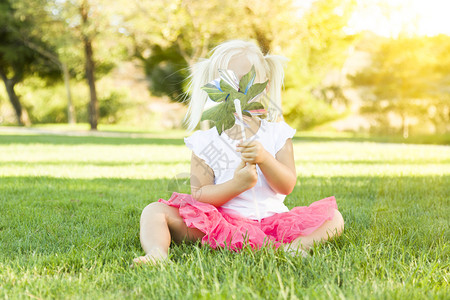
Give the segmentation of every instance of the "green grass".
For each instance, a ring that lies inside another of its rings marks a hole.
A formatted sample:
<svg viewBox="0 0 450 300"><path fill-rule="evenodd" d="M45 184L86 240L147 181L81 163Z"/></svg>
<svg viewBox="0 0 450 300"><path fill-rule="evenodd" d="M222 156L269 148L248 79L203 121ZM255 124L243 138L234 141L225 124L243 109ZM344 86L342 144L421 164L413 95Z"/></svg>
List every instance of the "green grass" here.
<svg viewBox="0 0 450 300"><path fill-rule="evenodd" d="M337 240L315 247L312 256L305 259L289 257L281 251L266 249L254 252L247 249L238 254L224 250L214 250L198 245L175 245L170 252L172 263L155 267L132 269L128 267L134 257L142 254L138 237L140 212L147 204L160 198L168 198L172 191L189 192L186 185L178 185L174 178L189 171L190 152L183 144L181 133L168 133L149 138L89 137L74 137L32 134L0 134L0 298L68 298L103 299L119 298L182 299L186 298L227 299L257 298L274 299L342 299L398 299L445 298L449 296L450 146L384 143L368 138L299 136L293 140L298 174L298 183L293 193L285 199L289 207L304 205L334 194L346 222L345 233Z"/></svg>
<svg viewBox="0 0 450 300"><path fill-rule="evenodd" d="M442 134L428 134L412 135L406 139L400 135L381 135L346 132L326 131L297 131L296 140L311 141L351 141L389 143L424 144L450 145L450 133ZM131 135L138 135L148 137L154 137L158 138L165 137L178 137L184 135L185 131L181 129L176 129L168 131L159 129L157 130L149 130L148 127L132 127L120 124L98 124L99 131L105 133L119 133ZM89 132L90 125L86 123L67 124L63 123L34 124L30 127L18 127L15 125L2 125L3 129L13 128L30 133L34 130L60 131L67 132L84 133ZM0 126L0 134L2 134L1 128Z"/></svg>

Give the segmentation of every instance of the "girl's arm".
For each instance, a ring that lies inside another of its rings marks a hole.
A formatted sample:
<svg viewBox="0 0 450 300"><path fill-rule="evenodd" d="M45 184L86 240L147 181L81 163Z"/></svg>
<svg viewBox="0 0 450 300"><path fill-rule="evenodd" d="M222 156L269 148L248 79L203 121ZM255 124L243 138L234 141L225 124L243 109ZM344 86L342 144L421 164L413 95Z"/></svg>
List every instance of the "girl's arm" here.
<svg viewBox="0 0 450 300"><path fill-rule="evenodd" d="M259 142L255 141L241 143L237 148L237 152L241 152L243 161L258 164L268 183L272 189L281 194L287 195L291 193L295 186L297 177L296 174L295 163L293 153L292 139L287 139L285 145L277 153L275 158L267 152Z"/></svg>
<svg viewBox="0 0 450 300"><path fill-rule="evenodd" d="M256 164L246 164L242 161L234 173L234 177L230 180L221 184L214 184L214 174L212 169L201 159L192 152L191 165L191 176L190 180L191 184L191 195L198 201L208 203L218 207L224 204L238 195L254 186L257 180Z"/></svg>

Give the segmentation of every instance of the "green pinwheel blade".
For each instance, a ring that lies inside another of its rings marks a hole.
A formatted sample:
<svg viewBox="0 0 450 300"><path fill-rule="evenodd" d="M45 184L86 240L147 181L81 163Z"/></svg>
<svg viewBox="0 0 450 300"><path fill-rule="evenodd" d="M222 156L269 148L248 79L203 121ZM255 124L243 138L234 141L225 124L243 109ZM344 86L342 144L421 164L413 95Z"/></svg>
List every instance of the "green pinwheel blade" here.
<svg viewBox="0 0 450 300"><path fill-rule="evenodd" d="M247 93L245 98L247 102L251 101L254 98L263 92L267 85L268 81L267 81L263 83L257 83L252 85L249 89Z"/></svg>
<svg viewBox="0 0 450 300"><path fill-rule="evenodd" d="M231 105L232 101L225 101L205 111L202 115L201 120L209 120L213 122L219 134L233 126L235 122L234 113L233 115L234 109Z"/></svg>
<svg viewBox="0 0 450 300"><path fill-rule="evenodd" d="M249 112L245 111L243 111L242 114L249 117L253 117L252 116Z"/></svg>
<svg viewBox="0 0 450 300"><path fill-rule="evenodd" d="M219 102L224 101L226 98L227 94L222 91L221 91L214 85L210 83L207 84L200 89L202 89L207 92L209 97L212 101Z"/></svg>
<svg viewBox="0 0 450 300"><path fill-rule="evenodd" d="M229 93L228 94L232 92L235 92L236 90L224 80L220 80L220 86L221 90L225 93Z"/></svg>
<svg viewBox="0 0 450 300"><path fill-rule="evenodd" d="M247 93L249 89L253 84L256 77L256 72L254 66L252 66L251 70L246 74L242 77L239 83L239 88L241 93L247 94Z"/></svg>
<svg viewBox="0 0 450 300"><path fill-rule="evenodd" d="M248 104L242 109L245 110L253 110L264 109L264 108L263 104L262 104L258 102L253 102Z"/></svg>
<svg viewBox="0 0 450 300"><path fill-rule="evenodd" d="M251 102L246 105L243 108L244 112L242 113L252 117L252 113L246 111L265 109L264 105L262 103L258 102ZM258 117L262 119L264 119L267 117L267 113L262 113L264 114L258 114Z"/></svg>
<svg viewBox="0 0 450 300"><path fill-rule="evenodd" d="M223 112L224 114L225 106L225 102L222 102L222 103L210 108L203 112L202 116L201 117L201 121L208 120L215 121Z"/></svg>

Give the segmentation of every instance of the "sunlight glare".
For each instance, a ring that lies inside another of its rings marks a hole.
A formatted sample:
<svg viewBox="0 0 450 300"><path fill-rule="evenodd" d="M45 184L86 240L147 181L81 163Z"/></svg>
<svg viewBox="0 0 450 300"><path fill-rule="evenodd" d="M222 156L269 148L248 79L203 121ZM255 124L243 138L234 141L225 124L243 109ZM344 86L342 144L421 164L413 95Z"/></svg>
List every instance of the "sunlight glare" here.
<svg viewBox="0 0 450 300"><path fill-rule="evenodd" d="M359 0L355 11L348 24L347 28L345 29L347 33L352 34L366 30L371 31L379 35L387 37L396 37L400 34L427 36L432 36L440 34L450 35L450 18L447 16L450 11L450 1L442 0L373 0L365 1Z"/></svg>

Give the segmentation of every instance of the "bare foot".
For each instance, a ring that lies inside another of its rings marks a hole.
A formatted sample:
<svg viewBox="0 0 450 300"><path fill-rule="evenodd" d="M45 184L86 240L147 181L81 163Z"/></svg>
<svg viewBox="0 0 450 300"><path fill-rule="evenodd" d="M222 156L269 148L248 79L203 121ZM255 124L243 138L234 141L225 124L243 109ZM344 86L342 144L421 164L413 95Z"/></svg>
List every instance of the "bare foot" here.
<svg viewBox="0 0 450 300"><path fill-rule="evenodd" d="M141 256L133 259L133 264L129 267L133 268L136 266L141 265L141 266L145 265L149 265L153 266L159 264L157 263L163 262L167 260L167 254L162 251L158 249L154 249L148 253L144 256Z"/></svg>
<svg viewBox="0 0 450 300"><path fill-rule="evenodd" d="M309 256L308 252L300 247L294 247L290 244L289 244L285 246L285 249L286 253L294 257L300 256L304 258Z"/></svg>
<svg viewBox="0 0 450 300"><path fill-rule="evenodd" d="M300 256L304 258L308 257L309 255L305 250L301 249L295 249L297 250L292 249L290 250L285 251L290 255L294 257Z"/></svg>
<svg viewBox="0 0 450 300"><path fill-rule="evenodd" d="M130 265L131 268L134 268L135 266L142 265L156 265L158 261L156 259L149 255L144 255L146 256L141 256L133 259L133 264Z"/></svg>

